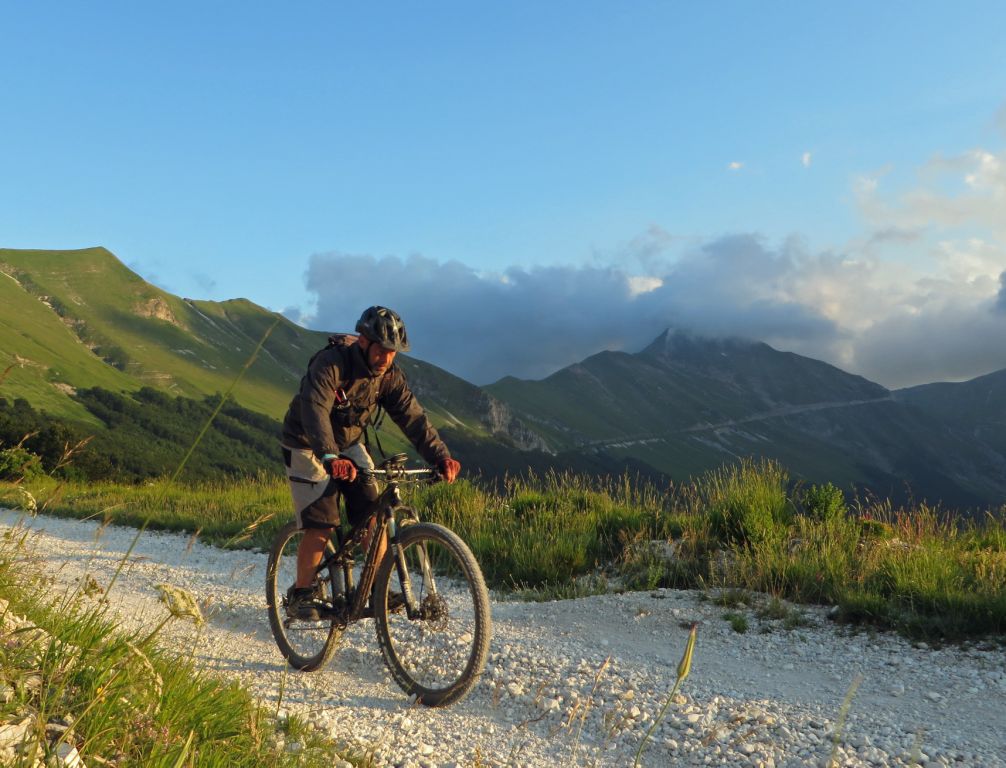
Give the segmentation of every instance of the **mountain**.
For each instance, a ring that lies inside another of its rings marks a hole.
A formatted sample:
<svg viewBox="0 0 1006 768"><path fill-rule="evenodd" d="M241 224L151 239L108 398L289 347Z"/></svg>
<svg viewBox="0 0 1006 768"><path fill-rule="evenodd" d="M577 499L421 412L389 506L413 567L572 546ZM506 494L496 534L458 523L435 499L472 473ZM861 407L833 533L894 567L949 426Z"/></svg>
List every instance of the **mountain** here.
<svg viewBox="0 0 1006 768"><path fill-rule="evenodd" d="M261 350L233 394L240 405L280 421L311 355L326 344L328 334L304 329L285 318L243 299L218 302L179 298L146 282L103 247L60 251L0 249L0 398L23 398L39 410L97 430L108 426L74 394L78 388L100 387L113 392L136 392L147 386L171 394L197 399L226 391L267 331L272 329ZM439 368L402 355L398 361L436 425L450 430L460 442L497 443L497 449L509 455L544 446L542 439L515 419L506 406L484 391ZM389 451L404 449L404 440L389 420L382 442Z"/></svg>
<svg viewBox="0 0 1006 768"><path fill-rule="evenodd" d="M456 456L470 469L491 478L522 471L564 469L595 474L628 471L660 480L683 480L741 457L762 456L778 460L800 480L826 482L902 501L915 498L973 510L1003 503L1006 489L1006 370L962 384L934 384L895 392L822 362L743 339L709 339L670 329L638 353L601 352L537 382L507 378L481 389L435 366L404 355L397 360ZM144 434L154 434L162 466L171 464L171 445L182 440L176 424L159 428L147 412L154 408L165 419L199 421L210 410L213 396L226 391L266 332L271 332L234 394L235 406L224 414L212 464L227 471L274 465L269 432L282 416L310 356L327 342L327 333L307 330L244 299L216 302L177 297L144 281L104 248L71 251L0 250L0 404L21 399L47 415L99 434L114 434L143 452ZM16 442L36 415L23 405L0 412ZM404 449L404 439L388 421L380 440L388 452ZM47 427L50 452L62 445L62 431ZM259 451L254 463L228 458L244 450Z"/></svg>
<svg viewBox="0 0 1006 768"><path fill-rule="evenodd" d="M937 383L912 387L896 391L892 394L897 400L939 418L951 429L961 437L990 445L1006 454L1006 370L1002 370L960 383Z"/></svg>
<svg viewBox="0 0 1006 768"><path fill-rule="evenodd" d="M519 418L539 431L553 448L566 454L600 452L617 459L634 458L674 478L685 478L738 457L763 456L779 460L796 476L814 482L827 481L886 497L937 500L960 507L978 507L1001 500L1006 493L1006 466L1002 446L953 425L962 412L941 411L923 401L923 394L896 397L882 386L819 361L770 348L767 344L739 339L708 339L669 329L640 353L602 352L537 382L506 378L486 388L495 396L510 405Z"/></svg>

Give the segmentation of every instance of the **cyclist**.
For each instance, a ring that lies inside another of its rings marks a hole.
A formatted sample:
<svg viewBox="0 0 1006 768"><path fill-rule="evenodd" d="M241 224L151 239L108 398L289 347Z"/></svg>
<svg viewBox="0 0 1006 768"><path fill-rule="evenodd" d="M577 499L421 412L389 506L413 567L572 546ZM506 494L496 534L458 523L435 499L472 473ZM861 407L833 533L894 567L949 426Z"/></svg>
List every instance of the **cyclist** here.
<svg viewBox="0 0 1006 768"><path fill-rule="evenodd" d="M344 496L348 520L354 526L369 518L379 490L372 477L358 476L358 469L374 469L374 464L361 439L373 413L380 404L427 462L437 467L444 480L453 483L460 469L408 386L405 376L393 362L396 354L410 349L405 327L397 313L380 305L366 308L355 327L358 336L340 335L331 337L328 346L313 357L294 397L283 421L283 453L298 525L304 532L297 554L297 580L290 592L287 611L291 617L304 620L319 620L320 616L312 585L313 577L334 528L340 523L338 496Z"/></svg>

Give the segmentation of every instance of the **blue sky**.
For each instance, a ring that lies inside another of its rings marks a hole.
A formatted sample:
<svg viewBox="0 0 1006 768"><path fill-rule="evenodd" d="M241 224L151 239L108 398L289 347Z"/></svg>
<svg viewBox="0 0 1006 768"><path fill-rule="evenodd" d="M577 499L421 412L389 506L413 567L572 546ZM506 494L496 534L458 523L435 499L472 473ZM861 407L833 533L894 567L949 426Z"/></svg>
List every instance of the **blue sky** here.
<svg viewBox="0 0 1006 768"><path fill-rule="evenodd" d="M669 324L705 333L751 335L894 386L968 377L1006 366L1006 283L1006 47L1003 3L394 3L19 3L0 0L0 247L69 248L103 244L150 281L180 295L216 299L244 296L322 329L346 328L365 305L384 302L402 310L420 355L482 384L507 373L538 377L602 348L638 350Z"/></svg>

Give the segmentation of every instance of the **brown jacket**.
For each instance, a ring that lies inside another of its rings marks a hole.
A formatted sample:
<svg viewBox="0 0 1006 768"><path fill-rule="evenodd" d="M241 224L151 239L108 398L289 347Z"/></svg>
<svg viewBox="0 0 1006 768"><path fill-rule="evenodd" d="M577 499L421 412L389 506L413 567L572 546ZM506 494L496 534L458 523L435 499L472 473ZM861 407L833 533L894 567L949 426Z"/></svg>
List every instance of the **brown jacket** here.
<svg viewBox="0 0 1006 768"><path fill-rule="evenodd" d="M326 454L337 455L345 448L361 440L365 429L378 405L382 406L427 462L434 465L451 455L411 391L402 371L393 364L381 377L372 374L354 335L331 336L329 346L314 356L288 409L283 424L283 443L289 446L311 448L320 459ZM345 400L339 404L335 393L341 390L345 395Z"/></svg>

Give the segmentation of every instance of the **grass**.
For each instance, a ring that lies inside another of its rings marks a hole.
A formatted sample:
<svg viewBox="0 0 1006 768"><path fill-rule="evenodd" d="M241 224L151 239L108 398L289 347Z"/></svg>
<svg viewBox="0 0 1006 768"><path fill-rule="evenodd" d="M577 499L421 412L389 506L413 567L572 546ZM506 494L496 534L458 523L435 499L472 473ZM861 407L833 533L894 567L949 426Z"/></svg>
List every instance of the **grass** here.
<svg viewBox="0 0 1006 768"><path fill-rule="evenodd" d="M198 671L189 657L161 650L156 643L156 631L136 634L123 631L82 591L64 594L52 593L42 574L25 566L34 556L25 549L25 532L16 526L7 529L0 544L0 589L4 627L0 649L0 679L11 682L8 695L0 697L0 723L24 723L25 739L21 748L4 756L4 765L33 765L35 756L46 761L60 749L76 749L86 765L109 764L120 766L330 766L335 746L293 720L278 722L257 706L244 690ZM295 754L284 748L285 741L294 732L304 746ZM184 620L182 612L173 620Z"/></svg>
<svg viewBox="0 0 1006 768"><path fill-rule="evenodd" d="M748 632L749 624L746 616L741 613L731 611L723 614L723 619L729 623L734 632L741 634Z"/></svg>
<svg viewBox="0 0 1006 768"><path fill-rule="evenodd" d="M1006 625L1006 526L1001 510L971 522L954 520L933 508L894 509L889 503L848 506L836 488L793 486L778 464L748 462L722 468L687 485L662 490L629 477L601 480L559 474L513 481L494 494L470 482L414 488L407 499L425 518L448 524L470 543L492 586L539 599L576 597L619 588L700 587L738 634L747 631L753 616L763 632L770 621L792 629L807 622L793 602L835 604L839 619L882 627L927 640L955 640L1001 634ZM329 765L336 747L295 718L278 722L253 704L246 692L200 673L187 658L158 650L155 637L124 635L87 596L101 594L101 585L82 585L80 593L39 604L40 584L10 565L25 559L15 527L0 548L0 594L47 633L41 641L24 632L25 644L8 642L0 651L0 680L13 681L14 697L0 706L0 723L30 711L32 731L43 735L54 721L73 722L66 738L84 756L110 757L118 766ZM290 516L286 485L266 477L228 484L132 486L64 483L43 477L0 487L0 504L130 525L190 532L206 541L232 547L262 547ZM198 619L177 599L174 620ZM52 736L39 742L40 755L57 749ZM34 674L47 682L43 687L16 683ZM638 760L653 729L639 746ZM369 756L349 758L368 765Z"/></svg>
<svg viewBox="0 0 1006 768"><path fill-rule="evenodd" d="M1001 635L1006 628L1006 517L1001 509L976 520L959 520L929 506L898 510L886 502L849 505L834 486L793 486L782 467L771 462L744 462L723 467L682 486L661 489L631 476L604 480L561 473L510 481L497 493L468 481L412 489L407 499L424 518L442 523L458 532L474 551L490 585L526 597L561 599L620 589L717 588L721 600L753 604L747 593L766 593L782 602L834 605L838 620L896 630L912 638L956 641L973 637ZM282 482L261 476L244 482L151 488L105 484L60 484L45 478L20 486L0 486L0 504L19 506L27 490L47 512L131 525L150 519L151 527L190 532L211 543L240 547L264 547L276 529L290 518L288 492ZM780 616L785 626L799 626L800 616Z"/></svg>
<svg viewBox="0 0 1006 768"><path fill-rule="evenodd" d="M219 482L188 486L160 482L142 485L129 485L110 483L62 483L46 477L30 485L30 491L47 513L80 519L93 519L106 523L138 527L150 518L149 527L160 530L195 533L206 543L231 546L265 546L277 529L287 522L292 514L287 486L273 478L259 477L237 482ZM19 486L0 484L0 506L21 507Z"/></svg>

